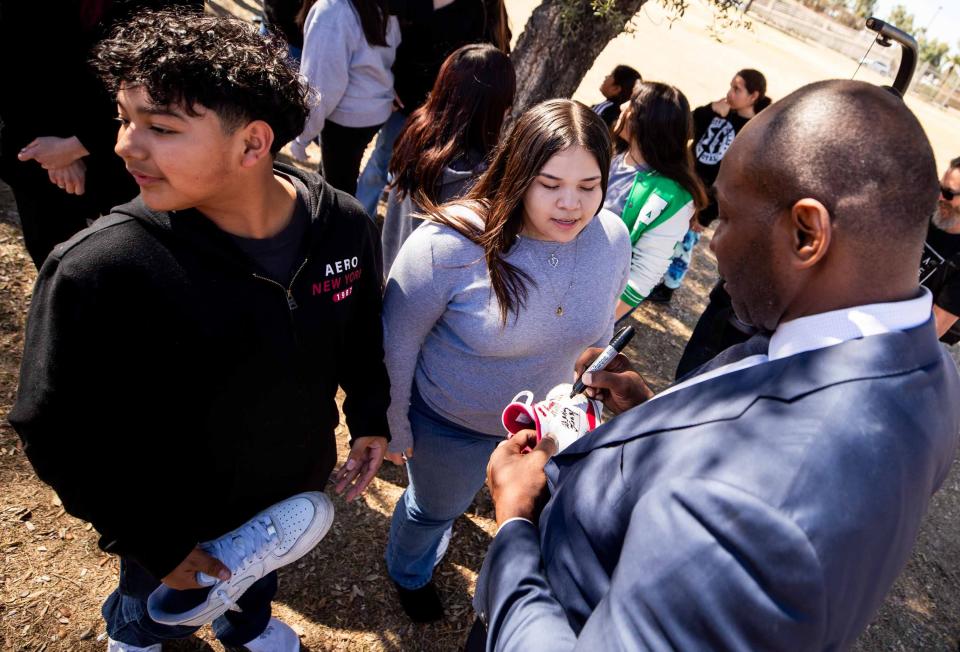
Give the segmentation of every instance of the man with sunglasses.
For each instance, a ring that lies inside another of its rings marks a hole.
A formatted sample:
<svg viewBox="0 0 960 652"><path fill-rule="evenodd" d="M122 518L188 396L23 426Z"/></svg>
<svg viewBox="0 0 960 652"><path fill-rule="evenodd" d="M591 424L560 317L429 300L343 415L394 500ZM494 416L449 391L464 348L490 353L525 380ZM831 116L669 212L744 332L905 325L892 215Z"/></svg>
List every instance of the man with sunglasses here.
<svg viewBox="0 0 960 652"><path fill-rule="evenodd" d="M920 268L920 282L932 291L934 298L933 310L938 335L943 343L954 344L960 340L960 324L957 319L960 314L960 156L950 162L948 169L941 178L939 199L937 209L931 219Z"/></svg>

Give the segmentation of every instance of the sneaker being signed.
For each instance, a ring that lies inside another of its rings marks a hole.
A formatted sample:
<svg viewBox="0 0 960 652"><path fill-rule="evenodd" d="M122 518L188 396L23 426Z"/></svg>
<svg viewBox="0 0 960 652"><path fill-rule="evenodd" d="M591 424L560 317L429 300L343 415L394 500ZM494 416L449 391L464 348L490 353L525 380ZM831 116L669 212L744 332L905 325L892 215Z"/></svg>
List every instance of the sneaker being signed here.
<svg viewBox="0 0 960 652"><path fill-rule="evenodd" d="M333 521L334 509L328 497L322 492L304 492L271 506L240 527L215 540L200 544L200 548L226 565L231 570L231 579L221 581L201 573L196 574L198 583L209 588L179 591L162 584L152 592L147 601L148 614L155 622L167 625L200 626L211 622L229 609L241 611L236 602L251 585L272 571L295 562L314 548L327 533Z"/></svg>
<svg viewBox="0 0 960 652"><path fill-rule="evenodd" d="M535 429L538 441L546 436L553 438L558 446L558 452L601 424L602 404L594 399L589 399L582 393L570 398L571 385L567 383L556 386L550 391L545 400L533 404L533 394L529 391L520 392L504 410L502 416L502 423L510 435L524 429Z"/></svg>

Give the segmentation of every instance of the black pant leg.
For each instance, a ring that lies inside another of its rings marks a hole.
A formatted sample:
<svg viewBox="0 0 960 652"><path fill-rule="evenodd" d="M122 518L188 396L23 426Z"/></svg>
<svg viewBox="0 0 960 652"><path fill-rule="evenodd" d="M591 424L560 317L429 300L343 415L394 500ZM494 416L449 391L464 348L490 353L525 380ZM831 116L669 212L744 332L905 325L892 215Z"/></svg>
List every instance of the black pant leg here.
<svg viewBox="0 0 960 652"><path fill-rule="evenodd" d="M342 126L327 120L321 135L321 149L324 175L329 184L352 195L356 195L360 165L365 149L382 125L355 128Z"/></svg>
<svg viewBox="0 0 960 652"><path fill-rule="evenodd" d="M738 329L730 319L735 318L730 297L721 280L710 293L708 304L698 321L680 359L674 378L679 380L729 347L744 342L754 334Z"/></svg>
<svg viewBox="0 0 960 652"><path fill-rule="evenodd" d="M487 636L487 628L479 618L476 618L466 640L464 647L464 652L484 652L486 648Z"/></svg>

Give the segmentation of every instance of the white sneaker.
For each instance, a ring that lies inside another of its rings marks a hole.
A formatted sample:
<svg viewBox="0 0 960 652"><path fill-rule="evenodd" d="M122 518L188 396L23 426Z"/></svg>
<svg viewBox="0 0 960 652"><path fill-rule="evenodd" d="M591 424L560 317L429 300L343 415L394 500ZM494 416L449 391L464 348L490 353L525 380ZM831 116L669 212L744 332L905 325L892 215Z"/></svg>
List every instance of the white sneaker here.
<svg viewBox="0 0 960 652"><path fill-rule="evenodd" d="M251 585L272 571L296 561L312 550L327 533L333 521L334 509L328 497L320 492L304 492L271 506L237 529L211 542L202 543L199 547L226 565L232 573L230 580L220 581L201 573L196 574L198 583L212 588L204 595L196 590L178 591L161 584L148 598L147 607L149 615L155 622L168 625L201 626L211 622L229 609L241 611L236 602Z"/></svg>
<svg viewBox="0 0 960 652"><path fill-rule="evenodd" d="M259 637L243 645L250 652L298 652L300 648L299 638L292 628L276 618L271 618L265 630Z"/></svg>
<svg viewBox="0 0 960 652"><path fill-rule="evenodd" d="M145 647L135 646L113 640L112 638L108 638L107 652L161 652L162 648L161 644L155 644Z"/></svg>
<svg viewBox="0 0 960 652"><path fill-rule="evenodd" d="M535 429L538 441L547 435L557 442L558 452L597 427L602 423L602 404L598 401L588 398L582 393L570 398L572 387L568 382L557 386L550 391L545 400L533 404L533 394L529 391L520 392L504 410L502 414L502 423L510 435L524 429Z"/></svg>

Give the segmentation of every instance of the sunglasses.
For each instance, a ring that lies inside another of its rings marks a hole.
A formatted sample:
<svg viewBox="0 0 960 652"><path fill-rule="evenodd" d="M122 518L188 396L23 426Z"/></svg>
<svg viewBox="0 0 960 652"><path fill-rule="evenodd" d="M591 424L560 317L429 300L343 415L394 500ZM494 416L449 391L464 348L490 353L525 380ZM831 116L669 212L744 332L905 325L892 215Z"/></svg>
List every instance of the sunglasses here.
<svg viewBox="0 0 960 652"><path fill-rule="evenodd" d="M960 191L956 191L941 185L940 190L941 196L947 201L952 201L955 197L960 196Z"/></svg>

